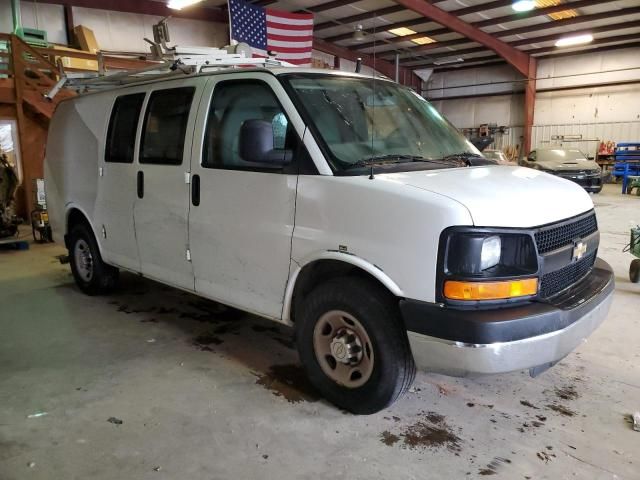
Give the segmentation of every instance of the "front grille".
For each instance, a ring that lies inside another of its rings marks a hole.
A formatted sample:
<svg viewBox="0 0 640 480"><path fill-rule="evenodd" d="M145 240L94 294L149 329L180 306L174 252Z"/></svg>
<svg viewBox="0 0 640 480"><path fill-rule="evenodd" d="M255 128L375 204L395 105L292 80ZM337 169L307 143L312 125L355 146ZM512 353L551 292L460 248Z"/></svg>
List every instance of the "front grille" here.
<svg viewBox="0 0 640 480"><path fill-rule="evenodd" d="M553 272L543 275L541 281L539 295L543 298L548 298L570 286L583 277L591 270L595 262L597 252L593 252L575 263L573 263Z"/></svg>
<svg viewBox="0 0 640 480"><path fill-rule="evenodd" d="M567 223L557 226L544 227L535 234L535 238L539 254L543 254L571 244L574 240L583 238L597 231L597 223L595 213L576 221Z"/></svg>

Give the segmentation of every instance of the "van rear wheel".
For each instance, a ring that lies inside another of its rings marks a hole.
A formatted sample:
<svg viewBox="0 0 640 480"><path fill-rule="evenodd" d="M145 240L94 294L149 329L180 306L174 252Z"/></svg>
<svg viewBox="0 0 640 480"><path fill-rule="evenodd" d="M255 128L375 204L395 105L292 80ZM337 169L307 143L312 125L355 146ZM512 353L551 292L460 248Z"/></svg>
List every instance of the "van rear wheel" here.
<svg viewBox="0 0 640 480"><path fill-rule="evenodd" d="M96 295L110 292L115 288L118 278L118 269L108 265L103 262L95 239L89 227L83 224L78 224L73 227L70 234L69 252L70 263L73 276L79 288L85 293L89 295Z"/></svg>
<svg viewBox="0 0 640 480"><path fill-rule="evenodd" d="M356 277L342 277L317 286L304 300L301 311L296 320L297 344L300 357L311 382L328 400L340 407L357 414L373 414L390 405L409 389L415 376L415 366L406 335L397 307L388 292L372 281Z"/></svg>

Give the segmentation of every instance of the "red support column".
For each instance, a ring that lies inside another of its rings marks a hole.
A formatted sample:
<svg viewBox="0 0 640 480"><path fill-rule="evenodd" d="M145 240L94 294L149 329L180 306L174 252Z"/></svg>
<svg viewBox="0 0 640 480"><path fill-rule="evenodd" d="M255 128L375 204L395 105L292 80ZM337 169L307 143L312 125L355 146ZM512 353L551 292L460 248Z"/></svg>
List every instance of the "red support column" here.
<svg viewBox="0 0 640 480"><path fill-rule="evenodd" d="M532 130L534 119L536 92L537 63L535 57L530 57L529 61L526 86L525 90L524 121L523 146L523 150L521 153L526 156L531 149L532 134Z"/></svg>

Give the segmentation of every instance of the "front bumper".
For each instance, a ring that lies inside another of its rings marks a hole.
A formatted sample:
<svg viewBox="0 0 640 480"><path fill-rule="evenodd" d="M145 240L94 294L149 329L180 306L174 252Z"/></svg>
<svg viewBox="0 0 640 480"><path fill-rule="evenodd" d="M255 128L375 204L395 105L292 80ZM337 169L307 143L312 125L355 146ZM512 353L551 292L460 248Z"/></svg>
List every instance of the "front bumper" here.
<svg viewBox="0 0 640 480"><path fill-rule="evenodd" d="M566 173L554 173L560 177L572 181L583 187L586 191L591 192L599 192L602 188L602 176L600 173L596 174L580 174Z"/></svg>
<svg viewBox="0 0 640 480"><path fill-rule="evenodd" d="M415 362L418 367L424 370L456 376L499 373L550 366L563 358L583 342L602 322L607 316L612 300L615 282L612 268L605 262L598 259L592 271L582 280L548 302L534 302L523 306L492 310L458 310L405 299L400 304Z"/></svg>

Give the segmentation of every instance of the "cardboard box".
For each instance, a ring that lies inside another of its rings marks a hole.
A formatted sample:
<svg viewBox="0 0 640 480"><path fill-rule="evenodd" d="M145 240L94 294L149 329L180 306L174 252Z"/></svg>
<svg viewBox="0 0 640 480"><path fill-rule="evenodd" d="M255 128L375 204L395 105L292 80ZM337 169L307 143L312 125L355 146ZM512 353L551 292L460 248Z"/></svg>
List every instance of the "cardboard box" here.
<svg viewBox="0 0 640 480"><path fill-rule="evenodd" d="M97 60L86 59L70 57L66 57L61 55L62 56L56 57L56 62L58 58L60 58L64 67L67 68L72 68L91 71L98 71L98 64ZM53 48L56 50L64 51L75 52L86 54L87 52L71 48L55 45Z"/></svg>
<svg viewBox="0 0 640 480"><path fill-rule="evenodd" d="M73 28L77 42L82 50L92 53L98 53L99 49L94 33L91 29L82 25L79 25Z"/></svg>

